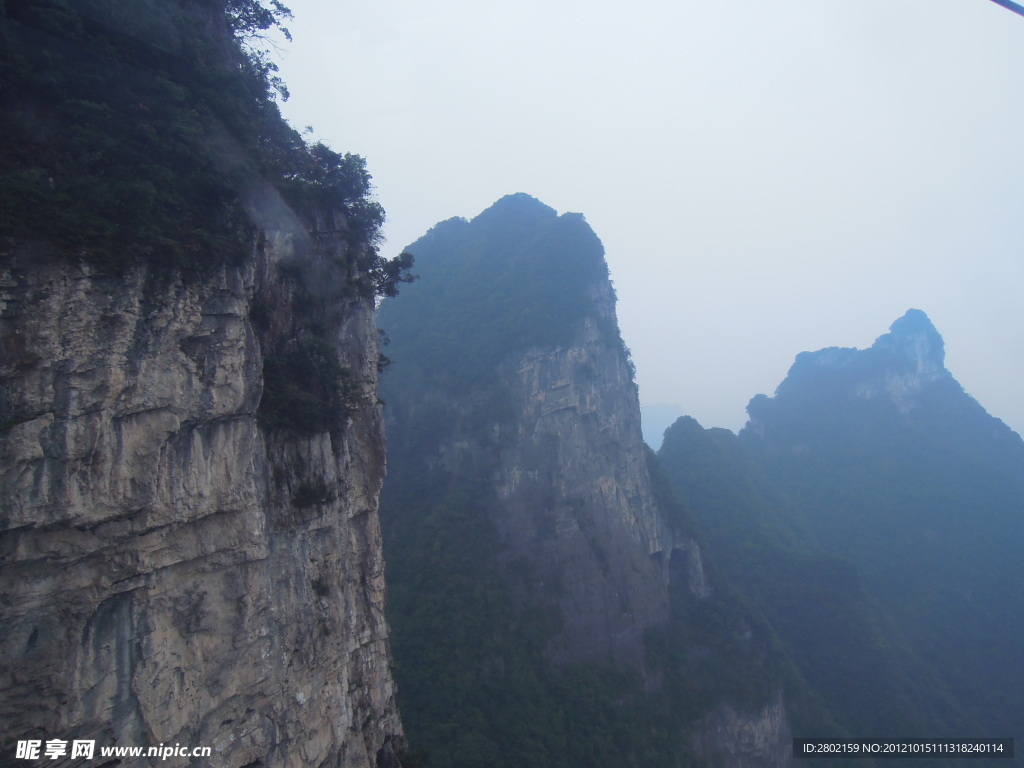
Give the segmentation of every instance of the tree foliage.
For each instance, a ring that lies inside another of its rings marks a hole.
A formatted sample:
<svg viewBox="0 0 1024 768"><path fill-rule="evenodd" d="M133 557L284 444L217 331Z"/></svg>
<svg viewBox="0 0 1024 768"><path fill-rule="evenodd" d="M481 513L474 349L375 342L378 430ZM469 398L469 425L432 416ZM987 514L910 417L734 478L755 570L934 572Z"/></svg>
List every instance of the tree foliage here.
<svg viewBox="0 0 1024 768"><path fill-rule="evenodd" d="M352 280L368 293L390 291L410 275L407 262L383 259L377 251L384 212L372 196L371 179L361 156L337 153L320 143L309 145L282 118L274 98L285 93L269 54L270 35L292 15L280 0L21 0L0 5L0 251L8 258L22 243L31 242L117 270L140 259L153 266L199 269L248 256L261 228L272 226L260 204L275 189L301 218L315 218L322 211L337 211L345 217Z"/></svg>
<svg viewBox="0 0 1024 768"><path fill-rule="evenodd" d="M763 431L746 430L738 437L725 430L704 430L692 419L682 418L667 431L659 456L678 494L684 498L722 568L771 625L807 687L791 708L795 735L836 736L927 734L952 737L968 732L1017 732L1013 713L1021 711L1019 677L1014 671L1020 612L1012 585L1020 582L1019 549L1022 539L1020 463L1024 456L1018 439L998 448L1002 431L945 384L936 384L909 416L887 401L856 399L855 365L833 373L808 365L799 368L774 399L758 398L749 408ZM1016 456L1018 470L1000 476L1007 459Z"/></svg>
<svg viewBox="0 0 1024 768"><path fill-rule="evenodd" d="M270 0L269 5L259 0L225 0L225 13L232 33L241 48L246 54L247 62L252 73L266 83L270 90L286 101L289 95L285 83L277 74L279 69L276 63L272 60L269 49L265 47L269 42L268 31L277 28L286 40L291 41L291 35L288 29L283 26L284 21L292 18L292 12L278 0Z"/></svg>

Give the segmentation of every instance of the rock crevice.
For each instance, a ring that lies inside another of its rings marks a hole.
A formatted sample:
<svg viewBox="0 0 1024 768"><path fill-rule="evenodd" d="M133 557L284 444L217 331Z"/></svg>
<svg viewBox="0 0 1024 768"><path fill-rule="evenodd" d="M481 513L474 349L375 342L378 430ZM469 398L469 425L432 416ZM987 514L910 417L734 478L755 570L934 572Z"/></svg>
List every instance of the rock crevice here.
<svg viewBox="0 0 1024 768"><path fill-rule="evenodd" d="M265 355L276 331L284 337L309 297L281 266L326 259L325 248L344 253L339 240L322 239L312 251L300 251L301 237L272 233L245 265L220 267L202 279L154 274L142 265L114 277L82 264L53 263L35 267L9 266L0 272L0 590L0 646L7 662L0 674L0 718L6 738L96 738L98 745L150 746L163 742L213 747L217 766L374 766L379 751L402 740L390 669L377 501L384 470L381 412L376 396L377 342L371 297L343 295L325 320L349 389L343 423L308 434L269 429L259 421Z"/></svg>

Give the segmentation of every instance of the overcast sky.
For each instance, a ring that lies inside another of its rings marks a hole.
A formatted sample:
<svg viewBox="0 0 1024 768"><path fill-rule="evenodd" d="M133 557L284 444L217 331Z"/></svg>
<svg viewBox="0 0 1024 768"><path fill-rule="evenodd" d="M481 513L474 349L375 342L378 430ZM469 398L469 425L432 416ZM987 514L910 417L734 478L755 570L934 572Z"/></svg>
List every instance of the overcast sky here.
<svg viewBox="0 0 1024 768"><path fill-rule="evenodd" d="M396 254L437 222L457 215L471 218L506 193L527 192L560 211L582 212L602 240L618 294L620 326L635 359L642 403L675 403L706 426L742 427L749 398L774 391L798 352L830 346L868 346L911 306L927 312L946 341L947 366L971 395L1020 433L1024 423L1024 19L986 0L636 0L629 4L593 0L372 0L290 0L294 41L275 56L293 96L282 108L295 127L314 126L314 138L365 157L388 216L386 255Z"/></svg>

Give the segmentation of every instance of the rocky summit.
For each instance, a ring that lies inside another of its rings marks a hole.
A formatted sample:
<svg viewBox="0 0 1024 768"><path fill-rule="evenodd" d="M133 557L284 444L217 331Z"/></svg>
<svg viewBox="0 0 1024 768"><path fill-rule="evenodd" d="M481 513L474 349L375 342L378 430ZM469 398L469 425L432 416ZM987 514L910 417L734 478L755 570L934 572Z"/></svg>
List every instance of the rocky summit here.
<svg viewBox="0 0 1024 768"><path fill-rule="evenodd" d="M685 514L657 478L655 459L643 445L633 368L617 327L614 296L600 242L580 214L560 214L533 198L519 193L502 199L473 219L443 221L410 247L421 279L380 309L379 322L391 340L382 390L388 412L389 476L381 506L403 719L414 742L447 765L623 765L647 756L667 766L702 756L731 765L779 765L788 758L788 724L778 678L762 663L769 639L717 590ZM726 653L706 634L709 615L747 639ZM728 694L718 675L744 681Z"/></svg>

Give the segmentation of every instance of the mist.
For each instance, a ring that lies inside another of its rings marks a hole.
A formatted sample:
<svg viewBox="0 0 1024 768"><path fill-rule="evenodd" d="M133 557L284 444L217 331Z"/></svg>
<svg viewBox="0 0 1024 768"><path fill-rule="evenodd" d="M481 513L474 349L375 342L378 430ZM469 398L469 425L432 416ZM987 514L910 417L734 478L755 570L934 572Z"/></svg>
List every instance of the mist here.
<svg viewBox="0 0 1024 768"><path fill-rule="evenodd" d="M506 193L525 191L562 212L581 211L604 243L618 294L620 324L635 361L642 403L675 404L706 426L742 427L750 397L774 391L798 352L832 346L867 347L910 307L925 309L946 341L948 368L988 410L1024 432L1024 405L1017 393L1024 374L1022 222L1024 147L1018 139L1024 101L1024 20L985 0L683 2L521 4L489 7L458 0L423 5L403 0L360 4L292 0L294 42L276 56L293 97L282 106L287 118L337 149L364 155L387 215L385 253L393 256L437 222L457 215L471 218Z"/></svg>

